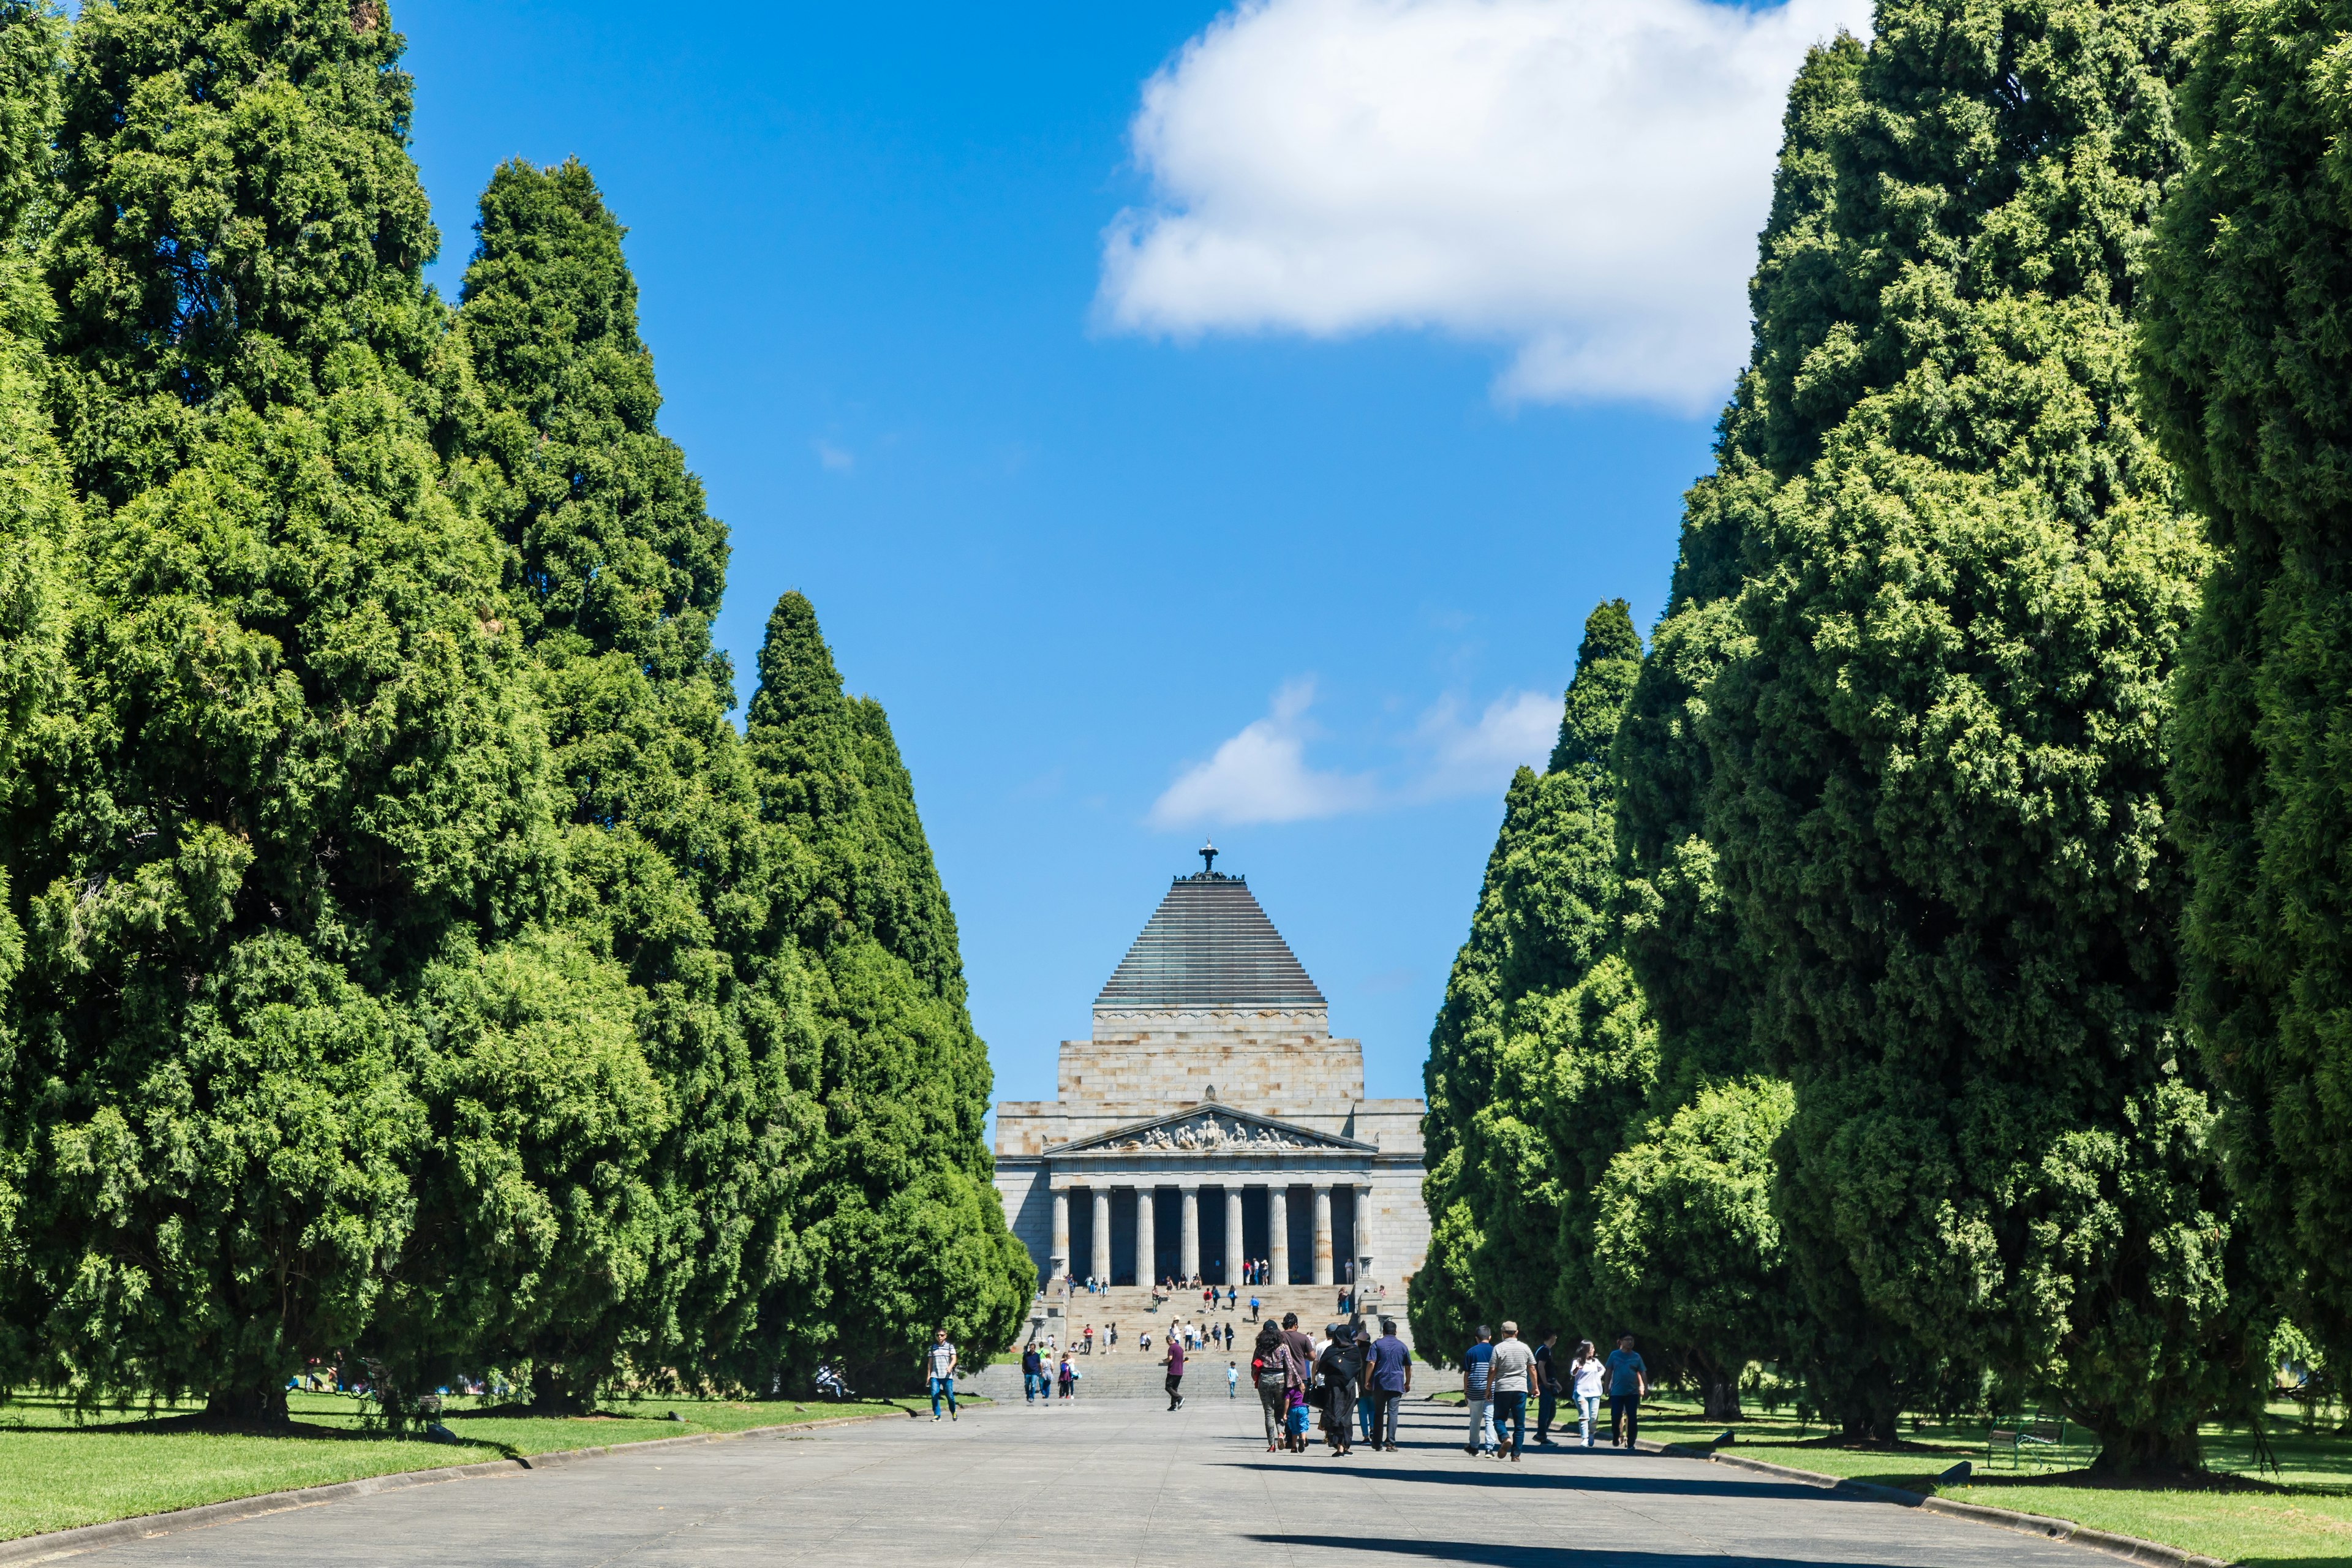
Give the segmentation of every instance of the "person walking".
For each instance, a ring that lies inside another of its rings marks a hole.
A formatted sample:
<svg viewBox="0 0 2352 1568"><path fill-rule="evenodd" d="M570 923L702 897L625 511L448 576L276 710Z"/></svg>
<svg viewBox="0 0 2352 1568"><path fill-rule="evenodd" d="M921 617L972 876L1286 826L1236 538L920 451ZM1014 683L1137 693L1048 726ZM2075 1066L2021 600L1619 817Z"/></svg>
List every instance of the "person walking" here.
<svg viewBox="0 0 2352 1568"><path fill-rule="evenodd" d="M1555 1413L1559 1386L1554 1358L1559 1335L1557 1331L1547 1330L1539 1337L1540 1342L1536 1346L1534 1373L1538 1401L1536 1441L1538 1446L1554 1446L1549 1433Z"/></svg>
<svg viewBox="0 0 2352 1568"><path fill-rule="evenodd" d="M1286 1446L1287 1394L1295 1379L1295 1369L1279 1327L1270 1321L1263 1324L1254 1344L1252 1373L1254 1384L1261 1401L1268 1452L1276 1451L1278 1432Z"/></svg>
<svg viewBox="0 0 2352 1568"><path fill-rule="evenodd" d="M1497 1438L1513 1463L1519 1461L1524 1448L1527 1402L1534 1374L1535 1360L1533 1349L1517 1337L1517 1324L1507 1320L1501 1324L1502 1340L1494 1346L1490 1364L1490 1388ZM1510 1435L1507 1446L1502 1439L1507 1422Z"/></svg>
<svg viewBox="0 0 2352 1568"><path fill-rule="evenodd" d="M1066 1351L1061 1357L1058 1370L1059 1377L1060 1397L1063 1401L1074 1400L1076 1384L1079 1375L1069 1353Z"/></svg>
<svg viewBox="0 0 2352 1568"><path fill-rule="evenodd" d="M1324 1398L1324 1430L1333 1457L1348 1457L1352 1450L1352 1426L1361 1382L1363 1352L1350 1326L1337 1323L1316 1367L1322 1376Z"/></svg>
<svg viewBox="0 0 2352 1568"><path fill-rule="evenodd" d="M1181 1385L1185 1365L1185 1349L1178 1339L1172 1336L1169 1340L1162 1361L1166 1370L1165 1384L1170 1402L1167 1409L1172 1412L1180 1408L1182 1403Z"/></svg>
<svg viewBox="0 0 2352 1568"><path fill-rule="evenodd" d="M1604 1364L1596 1354L1592 1341L1580 1341L1570 1372L1570 1391L1580 1408L1582 1446L1588 1449L1593 1448L1599 1408L1602 1398Z"/></svg>
<svg viewBox="0 0 2352 1568"><path fill-rule="evenodd" d="M1475 1458L1484 1451L1489 1392L1488 1380L1494 1350L1487 1327L1478 1325L1474 1342L1465 1352L1462 1360L1465 1406L1468 1419L1468 1433L1465 1452Z"/></svg>
<svg viewBox="0 0 2352 1568"><path fill-rule="evenodd" d="M1089 1323L1084 1326L1081 1353L1091 1355L1094 1342L1095 1331L1092 1325Z"/></svg>
<svg viewBox="0 0 2352 1568"><path fill-rule="evenodd" d="M1034 1405L1039 1393L1043 1391L1045 1381L1043 1360L1034 1342L1024 1348L1022 1360L1024 1391L1024 1404Z"/></svg>
<svg viewBox="0 0 2352 1568"><path fill-rule="evenodd" d="M950 1340L948 1331L943 1327L935 1331L935 1339L926 1356L928 1385L935 1423L940 1418L940 1402L944 1396L950 1420L957 1419L954 1375L957 1363L957 1349Z"/></svg>
<svg viewBox="0 0 2352 1568"><path fill-rule="evenodd" d="M1635 1337L1628 1331L1618 1336L1617 1347L1607 1358L1607 1383L1612 1421L1612 1447L1621 1447L1629 1451L1637 1451L1639 1406L1646 1393L1646 1365L1635 1348Z"/></svg>
<svg viewBox="0 0 2352 1568"><path fill-rule="evenodd" d="M1312 1339L1297 1327L1297 1314L1285 1313L1282 1320L1282 1334L1298 1373L1288 1402L1286 1417L1294 1441L1294 1451L1305 1452L1307 1416L1307 1403L1315 1373L1317 1352Z"/></svg>
<svg viewBox="0 0 2352 1568"><path fill-rule="evenodd" d="M1383 1317L1380 1321L1381 1337L1373 1342L1368 1359L1366 1378L1375 1399L1374 1422L1369 1438L1377 1451L1397 1452L1399 1405L1411 1390L1412 1361L1410 1350L1398 1336L1396 1320Z"/></svg>
<svg viewBox="0 0 2352 1568"><path fill-rule="evenodd" d="M1229 1360L1227 1371L1229 1399L1237 1398L1238 1370L1236 1363Z"/></svg>
<svg viewBox="0 0 2352 1568"><path fill-rule="evenodd" d="M1254 1293L1249 1300L1250 1320L1254 1323L1259 1321L1261 1307L1260 1299Z"/></svg>

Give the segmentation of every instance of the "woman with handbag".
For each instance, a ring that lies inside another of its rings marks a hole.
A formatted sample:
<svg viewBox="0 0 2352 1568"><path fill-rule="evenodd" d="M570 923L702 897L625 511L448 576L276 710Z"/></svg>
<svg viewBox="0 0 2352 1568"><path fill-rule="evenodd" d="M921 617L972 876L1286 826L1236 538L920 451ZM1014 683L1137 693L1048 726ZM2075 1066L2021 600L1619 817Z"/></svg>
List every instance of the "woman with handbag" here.
<svg viewBox="0 0 2352 1568"><path fill-rule="evenodd" d="M1294 1379L1287 1348L1277 1326L1270 1322L1264 1325L1253 1346L1252 1378L1263 1407L1267 1452L1276 1451L1278 1434L1286 1447L1287 1393Z"/></svg>

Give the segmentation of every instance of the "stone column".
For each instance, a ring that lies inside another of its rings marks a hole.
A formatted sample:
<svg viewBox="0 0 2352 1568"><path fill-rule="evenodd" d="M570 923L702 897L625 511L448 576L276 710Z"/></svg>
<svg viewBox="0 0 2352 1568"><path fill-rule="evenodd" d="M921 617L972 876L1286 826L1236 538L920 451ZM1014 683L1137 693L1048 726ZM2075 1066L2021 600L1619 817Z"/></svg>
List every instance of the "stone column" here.
<svg viewBox="0 0 2352 1568"><path fill-rule="evenodd" d="M1237 1286L1242 1277L1244 1265L1244 1215L1242 1189L1238 1184L1229 1184L1224 1187L1225 1229L1224 1267L1224 1283L1229 1287Z"/></svg>
<svg viewBox="0 0 2352 1568"><path fill-rule="evenodd" d="M1313 1186L1313 1284L1328 1287L1334 1283L1334 1242L1330 1184L1322 1184Z"/></svg>
<svg viewBox="0 0 2352 1568"><path fill-rule="evenodd" d="M1358 1282L1369 1282L1373 1277L1375 1257L1372 1242L1372 1187L1368 1182L1355 1187L1353 1250L1358 1267Z"/></svg>
<svg viewBox="0 0 2352 1568"><path fill-rule="evenodd" d="M1288 1242L1288 1187L1278 1181L1267 1188L1270 1281L1271 1285L1286 1287L1291 1284Z"/></svg>
<svg viewBox="0 0 2352 1568"><path fill-rule="evenodd" d="M1137 1238L1136 1270L1138 1286L1148 1289L1157 1281L1155 1188L1149 1186L1139 1186L1136 1189L1137 1202Z"/></svg>
<svg viewBox="0 0 2352 1568"><path fill-rule="evenodd" d="M1066 1188L1055 1188L1052 1193L1052 1219L1049 1274L1055 1282L1067 1271L1070 1249L1068 1193Z"/></svg>
<svg viewBox="0 0 2352 1568"><path fill-rule="evenodd" d="M1108 1285L1111 1270L1111 1228L1110 1191L1108 1187L1097 1185L1092 1189L1092 1228L1090 1269L1097 1279Z"/></svg>
<svg viewBox="0 0 2352 1568"><path fill-rule="evenodd" d="M1188 1279L1199 1272L1198 1184L1181 1186L1181 1215L1180 1239L1180 1276Z"/></svg>

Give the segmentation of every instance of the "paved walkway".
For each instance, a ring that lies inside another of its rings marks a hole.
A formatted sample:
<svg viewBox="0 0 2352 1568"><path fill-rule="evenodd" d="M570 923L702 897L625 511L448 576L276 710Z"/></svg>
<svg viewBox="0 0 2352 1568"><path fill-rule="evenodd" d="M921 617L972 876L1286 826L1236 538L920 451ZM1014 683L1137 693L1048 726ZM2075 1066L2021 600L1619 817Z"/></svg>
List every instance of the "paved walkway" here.
<svg viewBox="0 0 2352 1568"><path fill-rule="evenodd" d="M420 1563L523 1568L801 1563L902 1568L990 1563L1168 1568L1402 1568L1449 1562L1498 1568L1654 1568L1687 1561L1730 1568L1812 1568L1864 1564L1926 1568L2111 1568L2117 1560L2088 1550L1678 1458L1564 1449L1536 1452L1516 1466L1466 1458L1446 1407L1412 1404L1402 1453L1342 1459L1265 1454L1256 1405L1215 1390L1175 1415L1140 1399L973 1410L957 1424L891 1420L808 1434L619 1456L530 1475L451 1482L216 1526L89 1553L76 1563L143 1568L170 1564L415 1568Z"/></svg>

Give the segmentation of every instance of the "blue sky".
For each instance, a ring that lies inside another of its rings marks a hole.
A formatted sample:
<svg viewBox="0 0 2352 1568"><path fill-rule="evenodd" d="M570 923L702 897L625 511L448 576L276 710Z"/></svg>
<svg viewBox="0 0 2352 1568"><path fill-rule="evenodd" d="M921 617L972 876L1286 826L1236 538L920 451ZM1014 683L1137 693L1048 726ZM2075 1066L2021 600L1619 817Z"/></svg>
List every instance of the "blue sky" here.
<svg viewBox="0 0 2352 1568"><path fill-rule="evenodd" d="M663 7L411 0L395 10L418 89L415 151L445 237L437 282L455 293L478 192L499 160L583 158L625 225L666 415L735 542L721 636L745 697L765 614L787 588L811 595L849 683L888 708L959 918L974 1010L1004 1099L1051 1096L1056 1040L1086 1030L1091 996L1208 831L1329 996L1335 1032L1363 1038L1371 1093L1417 1094L1429 1026L1477 893L1511 762L1541 762L1586 612L1622 595L1645 627L1664 602L1684 487L1705 468L1714 405L1740 354L1741 300L1789 45L1756 67L1743 121L1699 131L1722 168L1675 216L1642 207L1659 193L1555 103L1591 94L1360 73L1357 0L1282 0L1235 18L1210 4ZM1507 0L1538 35L1517 56L1578 70L1595 14L1631 0ZM1412 108L1433 131L1318 141L1283 116L1344 125L1351 97ZM1661 126L1692 125L1675 77L1633 53L1609 90L1652 93ZM1706 33L1722 15L1697 0L1661 0L1701 30L1689 47L1746 60L1771 54ZM1408 0L1439 33L1467 16L1458 0ZM1494 173L1493 189L1456 190L1446 160ZM1426 39L1381 45L1414 63ZM1463 107L1517 101L1518 120Z"/></svg>

